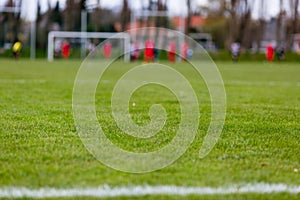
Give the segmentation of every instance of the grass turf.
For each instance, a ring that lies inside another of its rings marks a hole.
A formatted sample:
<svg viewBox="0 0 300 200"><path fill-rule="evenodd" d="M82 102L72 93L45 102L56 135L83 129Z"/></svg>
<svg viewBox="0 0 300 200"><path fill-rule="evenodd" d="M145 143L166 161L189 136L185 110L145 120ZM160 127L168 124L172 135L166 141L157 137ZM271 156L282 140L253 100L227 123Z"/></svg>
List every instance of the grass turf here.
<svg viewBox="0 0 300 200"><path fill-rule="evenodd" d="M132 174L116 171L107 167L96 160L85 148L77 134L72 115L72 93L73 83L78 69L81 63L77 61L64 61L54 62L21 60L16 62L9 60L0 60L0 153L0 186L25 186L30 188L49 187L63 188L76 187L91 187L107 184L111 186L142 185L162 185L207 186L216 187L237 184L262 182L273 183L285 183L289 185L300 185L300 172L296 173L294 169L300 169L300 106L300 68L298 63L234 63L229 62L217 63L225 83L227 95L227 118L221 138L211 153L203 160L198 159L198 152L209 123L209 100L205 86L186 64L177 64L173 66L188 77L195 89L201 102L200 107L202 114L199 126L199 133L193 143L184 155L172 165L164 169L152 173L140 174ZM149 88L133 95L131 102L137 102L136 108L130 108L133 118L137 123L144 124L149 122L148 111L150 105L156 102L161 102L169 113L170 119L161 133L157 136L145 141L137 141L120 132L112 118L109 107L110 92L116 79L125 71L131 68L131 64L117 63L106 74L104 79L110 80L99 86L96 97L98 118L109 138L123 148L138 151L142 149L154 150L167 144L175 133L180 115L178 111L179 106L174 96L159 88ZM272 195L276 198L297 198L297 195ZM247 198L255 198L259 195L250 194L240 196ZM234 198L238 195L227 195L223 197ZM219 195L208 197L218 199Z"/></svg>

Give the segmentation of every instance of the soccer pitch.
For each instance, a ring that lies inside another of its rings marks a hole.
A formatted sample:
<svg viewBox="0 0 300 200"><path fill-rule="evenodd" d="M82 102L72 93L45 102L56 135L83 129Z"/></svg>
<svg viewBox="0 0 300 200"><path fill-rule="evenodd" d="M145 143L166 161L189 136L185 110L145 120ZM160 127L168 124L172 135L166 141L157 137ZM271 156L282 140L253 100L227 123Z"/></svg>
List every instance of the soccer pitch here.
<svg viewBox="0 0 300 200"><path fill-rule="evenodd" d="M233 186L241 187L258 184L281 184L297 188L297 192L276 192L268 193L251 191L242 193L231 193L191 194L185 197L178 194L151 194L130 196L122 195L115 198L122 199L238 199L299 199L300 174L300 63L228 62L216 63L222 75L227 95L227 116L221 138L208 156L199 160L199 151L209 124L210 112L209 95L205 85L188 64L177 63L173 67L188 77L198 97L201 114L198 133L194 141L183 156L170 166L152 173L136 174L120 172L103 165L88 152L78 136L72 115L72 93L74 81L81 62L77 61L58 61L50 63L43 60L36 61L22 60L17 61L7 60L0 60L0 153L0 198L5 188L26 188L30 189L49 188L61 189L76 188L95 188L107 185L111 188L143 186L169 186L223 188L229 188ZM138 124L143 125L149 122L149 107L154 103L162 103L168 114L167 124L159 134L149 139L137 140L121 132L114 122L110 107L111 92L115 83L122 74L133 67L131 63L115 62L100 82L96 95L96 107L98 120L109 139L124 149L132 151L154 151L169 143L176 132L180 118L180 108L175 96L158 86L141 88L131 97L129 108L133 120Z"/></svg>

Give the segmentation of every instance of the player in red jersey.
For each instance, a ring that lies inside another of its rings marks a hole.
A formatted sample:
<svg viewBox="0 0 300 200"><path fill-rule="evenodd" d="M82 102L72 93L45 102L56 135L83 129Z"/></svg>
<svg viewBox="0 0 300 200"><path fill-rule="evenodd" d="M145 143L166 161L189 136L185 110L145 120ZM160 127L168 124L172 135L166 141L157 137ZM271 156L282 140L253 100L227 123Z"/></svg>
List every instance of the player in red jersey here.
<svg viewBox="0 0 300 200"><path fill-rule="evenodd" d="M154 49L155 45L153 41L149 40L148 39L145 43L144 61L145 62L154 62Z"/></svg>
<svg viewBox="0 0 300 200"><path fill-rule="evenodd" d="M65 40L63 43L61 49L62 47L62 54L63 58L67 59L68 57L69 59L70 53L70 49L71 47L68 41Z"/></svg>
<svg viewBox="0 0 300 200"><path fill-rule="evenodd" d="M268 45L266 48L266 57L269 62L272 62L274 59L274 51L275 53L274 48L272 45Z"/></svg>
<svg viewBox="0 0 300 200"><path fill-rule="evenodd" d="M112 50L112 46L111 43L108 42L104 44L103 49L103 53L105 58L108 59L111 57Z"/></svg>
<svg viewBox="0 0 300 200"><path fill-rule="evenodd" d="M169 50L168 54L169 62L171 63L175 63L176 59L176 42L172 41L171 41L169 45Z"/></svg>
<svg viewBox="0 0 300 200"><path fill-rule="evenodd" d="M181 53L182 61L187 61L188 55L188 53L189 47L187 43L184 43L182 46Z"/></svg>

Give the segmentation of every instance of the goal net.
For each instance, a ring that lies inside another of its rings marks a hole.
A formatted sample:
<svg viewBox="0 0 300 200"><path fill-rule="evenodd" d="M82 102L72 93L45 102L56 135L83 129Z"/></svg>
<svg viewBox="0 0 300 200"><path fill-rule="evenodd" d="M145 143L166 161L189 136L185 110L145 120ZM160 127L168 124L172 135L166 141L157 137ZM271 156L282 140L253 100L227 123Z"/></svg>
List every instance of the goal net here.
<svg viewBox="0 0 300 200"><path fill-rule="evenodd" d="M130 36L126 33L119 34L107 32L80 32L58 31L53 31L48 34L48 61L52 61L56 58L70 58L79 58L83 59L90 53L94 53L96 58L105 58L106 56L110 56L110 54L123 55L125 61L130 61L130 56L128 52L130 51ZM98 44L105 42L106 39L109 39L109 44L107 44L107 49L97 49ZM103 53L99 52L96 53L95 51L103 51ZM112 51L110 52L105 52L106 51Z"/></svg>

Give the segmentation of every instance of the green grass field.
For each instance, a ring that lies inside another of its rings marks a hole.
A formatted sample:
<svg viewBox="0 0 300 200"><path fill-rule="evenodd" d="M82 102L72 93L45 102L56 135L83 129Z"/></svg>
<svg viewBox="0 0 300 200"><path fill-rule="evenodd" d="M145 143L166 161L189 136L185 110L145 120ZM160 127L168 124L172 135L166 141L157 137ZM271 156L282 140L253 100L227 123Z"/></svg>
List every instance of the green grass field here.
<svg viewBox="0 0 300 200"><path fill-rule="evenodd" d="M197 137L185 154L171 166L153 173L135 174L120 172L107 167L99 162L86 150L77 133L72 114L72 92L75 76L81 63L77 61L60 61L49 63L44 60L33 61L25 60L14 61L2 59L0 63L0 181L0 188L5 186L36 188L47 187L60 188L109 186L154 185L203 186L216 187L252 183L283 183L289 185L300 185L300 63L283 63L245 62L238 63L226 62L217 63L224 80L227 97L227 117L221 138L211 153L203 160L198 159L198 152L209 123L210 104L205 85L187 64L176 64L175 67L189 78L198 96L202 113ZM149 122L148 110L150 105L156 102L162 103L168 112L168 122L158 136L145 140L135 140L120 132L113 120L109 106L110 93L116 80L133 65L117 62L105 75L103 84L98 87L96 98L98 119L108 137L124 149L135 151L142 149L155 150L167 144L175 133L180 117L179 106L174 96L159 87L142 90L133 95L132 102L136 102L136 107L129 107L134 120L141 125ZM281 193L277 194L210 195L200 197L204 199L298 199L300 194ZM160 198L179 199L188 197L172 196L154 196L135 197L134 199L155 199ZM189 199L199 199L199 196L191 195ZM124 197L120 199L133 199Z"/></svg>

